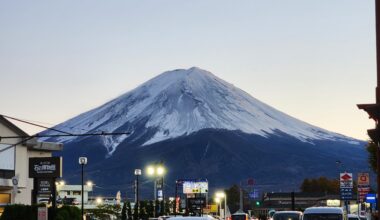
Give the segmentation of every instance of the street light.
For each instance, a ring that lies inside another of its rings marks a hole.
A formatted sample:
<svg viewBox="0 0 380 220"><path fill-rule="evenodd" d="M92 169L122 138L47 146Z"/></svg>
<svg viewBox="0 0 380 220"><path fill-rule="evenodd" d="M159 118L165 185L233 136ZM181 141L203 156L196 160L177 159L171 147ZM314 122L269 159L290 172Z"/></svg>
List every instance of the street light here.
<svg viewBox="0 0 380 220"><path fill-rule="evenodd" d="M220 208L221 198L217 197L215 197L214 200L215 203L217 204L218 216L220 216Z"/></svg>
<svg viewBox="0 0 380 220"><path fill-rule="evenodd" d="M139 188L138 190L139 184L139 176L140 176L142 172L141 169L135 169L134 174L136 178L135 183L135 207L136 215L135 213L136 219L134 220L137 220L139 217Z"/></svg>
<svg viewBox="0 0 380 220"><path fill-rule="evenodd" d="M88 164L87 163L87 157L79 157L79 163L81 166L81 205L82 219L84 219L84 165Z"/></svg>
<svg viewBox="0 0 380 220"><path fill-rule="evenodd" d="M147 167L146 170L147 175L155 178L154 183L154 204L156 203L157 197L157 181L160 176L160 183L161 181L160 187L162 195L163 205L164 206L160 208L164 211L165 202L164 197L164 176L166 172L166 170L164 166L160 165L151 165ZM154 215L156 218L156 205L154 208Z"/></svg>
<svg viewBox="0 0 380 220"><path fill-rule="evenodd" d="M216 192L216 197L219 198L224 199L224 219L226 220L226 216L227 202L227 196L225 192L219 191L220 192Z"/></svg>
<svg viewBox="0 0 380 220"><path fill-rule="evenodd" d="M103 199L101 197L97 197L99 198L96 198L96 203L99 205L103 203Z"/></svg>

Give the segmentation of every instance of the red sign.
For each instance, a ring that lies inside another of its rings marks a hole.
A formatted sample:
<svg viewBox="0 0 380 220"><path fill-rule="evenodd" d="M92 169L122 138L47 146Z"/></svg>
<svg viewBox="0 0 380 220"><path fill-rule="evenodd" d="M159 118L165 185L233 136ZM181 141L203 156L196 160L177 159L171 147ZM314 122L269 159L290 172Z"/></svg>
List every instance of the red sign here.
<svg viewBox="0 0 380 220"><path fill-rule="evenodd" d="M368 185L370 184L369 179L369 173L358 173L358 186L363 185L369 186Z"/></svg>
<svg viewBox="0 0 380 220"><path fill-rule="evenodd" d="M350 173L342 173L340 176L340 180L343 181L347 181L352 180L352 174Z"/></svg>
<svg viewBox="0 0 380 220"><path fill-rule="evenodd" d="M48 220L48 211L47 207L38 207L38 220Z"/></svg>

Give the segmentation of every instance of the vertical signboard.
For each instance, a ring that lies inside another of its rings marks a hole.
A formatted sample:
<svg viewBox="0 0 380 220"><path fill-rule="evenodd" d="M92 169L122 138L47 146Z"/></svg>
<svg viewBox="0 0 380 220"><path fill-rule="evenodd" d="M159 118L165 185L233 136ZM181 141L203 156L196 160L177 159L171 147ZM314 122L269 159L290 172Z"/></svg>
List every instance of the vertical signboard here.
<svg viewBox="0 0 380 220"><path fill-rule="evenodd" d="M369 173L358 173L358 184L357 188L358 194L358 201L363 203L366 196L370 191Z"/></svg>
<svg viewBox="0 0 380 220"><path fill-rule="evenodd" d="M48 220L48 211L47 207L38 207L38 220Z"/></svg>
<svg viewBox="0 0 380 220"><path fill-rule="evenodd" d="M351 200L352 198L353 192L352 194L353 188L353 182L352 173L348 173L344 172L346 173L340 173L340 191L341 199L344 200Z"/></svg>

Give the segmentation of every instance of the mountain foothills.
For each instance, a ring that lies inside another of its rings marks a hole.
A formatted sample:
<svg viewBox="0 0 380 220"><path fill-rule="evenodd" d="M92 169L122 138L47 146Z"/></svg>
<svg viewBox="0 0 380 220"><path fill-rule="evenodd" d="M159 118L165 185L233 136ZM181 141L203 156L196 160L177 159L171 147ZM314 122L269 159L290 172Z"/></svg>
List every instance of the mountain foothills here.
<svg viewBox="0 0 380 220"><path fill-rule="evenodd" d="M80 182L78 157L86 156L90 159L86 169L86 178L94 181L101 190L113 193L119 190L131 189L131 183L134 179L133 172L135 168L144 168L150 163L163 162L168 171L164 181L173 186L176 179L187 178L207 178L211 187L226 187L253 177L258 186L275 191L282 190L297 190L304 178L323 176L338 178L338 173L344 170L354 172L369 171L364 142L322 129L294 118L256 99L242 90L206 71L199 68L194 67L189 69L180 69L163 73L134 89L99 107L79 115L53 128L72 133L129 132L128 135L79 137L68 137L48 140L64 142L64 151L60 153L64 158L64 178L73 183ZM44 134L58 134L52 131L45 131ZM338 168L336 161L342 162Z"/></svg>

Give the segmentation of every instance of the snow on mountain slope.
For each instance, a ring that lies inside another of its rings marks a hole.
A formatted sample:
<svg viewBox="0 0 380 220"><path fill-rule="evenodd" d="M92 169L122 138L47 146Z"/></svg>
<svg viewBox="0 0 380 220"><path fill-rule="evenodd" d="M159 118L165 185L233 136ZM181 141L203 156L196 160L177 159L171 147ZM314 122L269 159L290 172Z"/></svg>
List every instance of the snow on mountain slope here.
<svg viewBox="0 0 380 220"><path fill-rule="evenodd" d="M147 145L168 139L190 134L197 131L208 128L238 130L250 134L255 134L265 137L282 133L290 135L302 141L311 143L315 140L339 140L354 143L359 143L353 139L334 133L325 130L301 121L277 110L261 102L240 89L226 82L207 71L194 67L189 69L182 69L165 72L127 93L97 108L82 114L55 127L55 128L67 131L69 127L71 132L83 133L83 131L98 131L113 132L122 127L125 132L125 124L129 125L127 129L133 133L135 124L144 119L148 119L145 124L145 128L151 128L155 130L155 134L143 144ZM128 135L112 137L104 137L103 141L111 155L116 148ZM74 138L60 140L65 142Z"/></svg>

